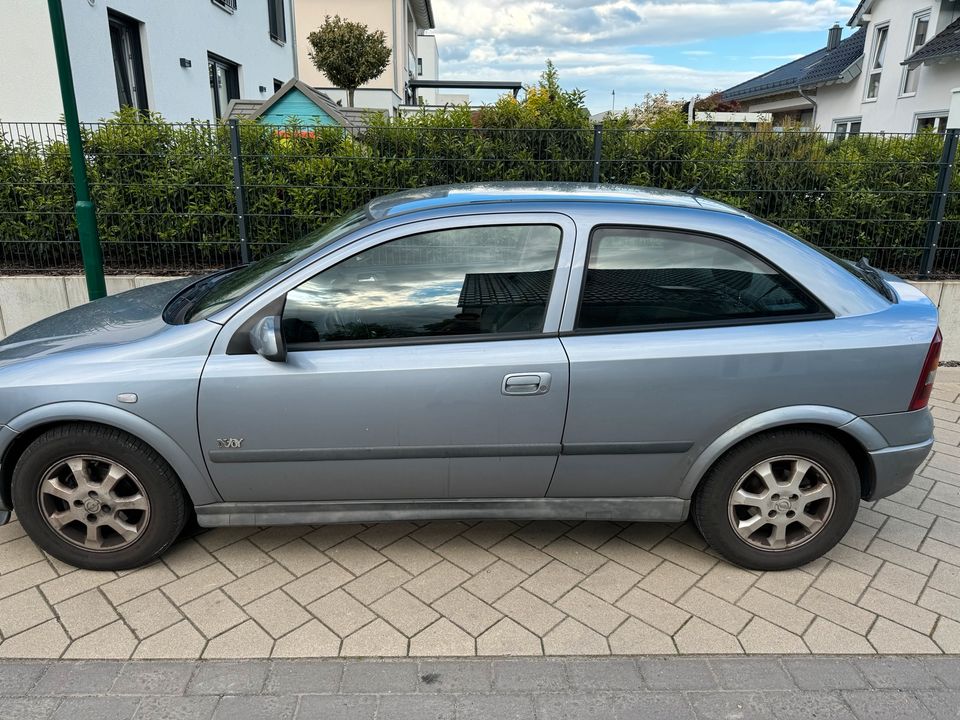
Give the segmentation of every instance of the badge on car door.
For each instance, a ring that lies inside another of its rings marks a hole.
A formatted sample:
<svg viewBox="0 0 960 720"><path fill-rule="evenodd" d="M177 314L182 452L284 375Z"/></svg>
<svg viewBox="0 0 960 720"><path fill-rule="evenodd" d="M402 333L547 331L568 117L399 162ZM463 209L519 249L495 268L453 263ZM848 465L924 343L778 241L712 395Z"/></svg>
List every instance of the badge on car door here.
<svg viewBox="0 0 960 720"><path fill-rule="evenodd" d="M220 438L216 440L218 448L223 449L235 449L240 448L243 442L243 438Z"/></svg>

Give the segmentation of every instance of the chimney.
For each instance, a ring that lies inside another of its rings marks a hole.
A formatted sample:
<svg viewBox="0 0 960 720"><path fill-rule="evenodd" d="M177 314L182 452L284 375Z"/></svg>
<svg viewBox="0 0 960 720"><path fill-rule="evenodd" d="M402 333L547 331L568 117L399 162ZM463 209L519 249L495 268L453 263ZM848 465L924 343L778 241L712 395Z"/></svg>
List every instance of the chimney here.
<svg viewBox="0 0 960 720"><path fill-rule="evenodd" d="M827 50L832 51L839 47L842 37L842 29L838 23L828 30L828 39Z"/></svg>

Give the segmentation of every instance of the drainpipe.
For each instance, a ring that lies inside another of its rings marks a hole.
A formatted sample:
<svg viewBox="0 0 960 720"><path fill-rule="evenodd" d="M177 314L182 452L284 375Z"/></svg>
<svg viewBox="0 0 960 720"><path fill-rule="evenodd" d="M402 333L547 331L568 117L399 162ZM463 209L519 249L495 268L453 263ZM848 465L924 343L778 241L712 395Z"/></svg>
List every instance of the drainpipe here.
<svg viewBox="0 0 960 720"><path fill-rule="evenodd" d="M76 198L75 211L82 258L89 300L94 300L106 296L102 251L99 239L94 205L90 197L81 132L64 18L61 0L48 0L48 4L64 114Z"/></svg>
<svg viewBox="0 0 960 720"><path fill-rule="evenodd" d="M290 25L292 41L293 65L293 75L294 79L299 80L299 67L298 40L296 28L295 9L296 0L289 0L289 7Z"/></svg>
<svg viewBox="0 0 960 720"><path fill-rule="evenodd" d="M400 94L403 89L401 85L402 75L402 70L397 53L397 36L399 35L397 24L397 0L392 0L392 59L394 75L393 87L393 91L396 96L400 97L400 104L402 104L404 99ZM405 0L403 10L404 13L400 29L406 29L406 0Z"/></svg>
<svg viewBox="0 0 960 720"><path fill-rule="evenodd" d="M806 100L812 104L814 113L813 116L813 130L817 127L816 121L817 123L818 106L817 102L813 97L806 94L801 86L799 82L798 83L797 90L801 97Z"/></svg>

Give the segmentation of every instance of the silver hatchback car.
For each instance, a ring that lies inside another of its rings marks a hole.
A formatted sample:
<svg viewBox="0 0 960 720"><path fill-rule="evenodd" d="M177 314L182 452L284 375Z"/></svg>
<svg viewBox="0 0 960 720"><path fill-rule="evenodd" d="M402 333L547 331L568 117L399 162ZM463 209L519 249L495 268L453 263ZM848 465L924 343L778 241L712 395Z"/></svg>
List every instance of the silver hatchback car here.
<svg viewBox="0 0 960 720"><path fill-rule="evenodd" d="M144 287L64 312L18 332L0 344L0 520L14 509L28 534L48 553L78 567L118 570L151 562L177 538L192 512L201 526L498 518L677 522L691 516L708 542L732 562L754 569L790 569L818 558L848 532L861 500L884 497L905 487L932 445L932 420L927 404L938 362L940 338L936 308L915 288L864 263L845 263L729 206L691 195L626 187L507 184L429 188L383 197L262 261L216 274Z"/></svg>

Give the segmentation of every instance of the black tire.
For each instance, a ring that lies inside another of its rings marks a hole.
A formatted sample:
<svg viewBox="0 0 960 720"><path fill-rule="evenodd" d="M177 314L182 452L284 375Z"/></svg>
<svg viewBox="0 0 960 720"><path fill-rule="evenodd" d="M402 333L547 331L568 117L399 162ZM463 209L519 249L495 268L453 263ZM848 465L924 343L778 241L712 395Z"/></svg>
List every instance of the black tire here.
<svg viewBox="0 0 960 720"><path fill-rule="evenodd" d="M745 568L756 570L783 570L797 568L818 558L837 544L850 528L858 511L861 493L861 482L855 463L841 444L826 434L806 429L783 429L760 434L741 443L722 456L709 471L694 494L691 515L698 528L709 545L730 561ZM812 461L826 471L832 481L834 502L831 512L817 532L795 546L782 549L763 549L747 542L734 529L729 507L731 495L748 471L769 459L792 455Z"/></svg>
<svg viewBox="0 0 960 720"><path fill-rule="evenodd" d="M142 566L154 560L175 541L184 527L189 514L184 490L172 468L147 444L119 430L90 423L73 423L61 425L45 432L29 445L16 464L12 481L12 499L18 518L33 541L51 555L76 567L93 570L123 570ZM72 543L51 526L46 517L40 494L40 484L47 471L68 458L85 455L95 456L120 464L135 476L148 503L149 515L137 537L126 545L115 549L90 550Z"/></svg>

